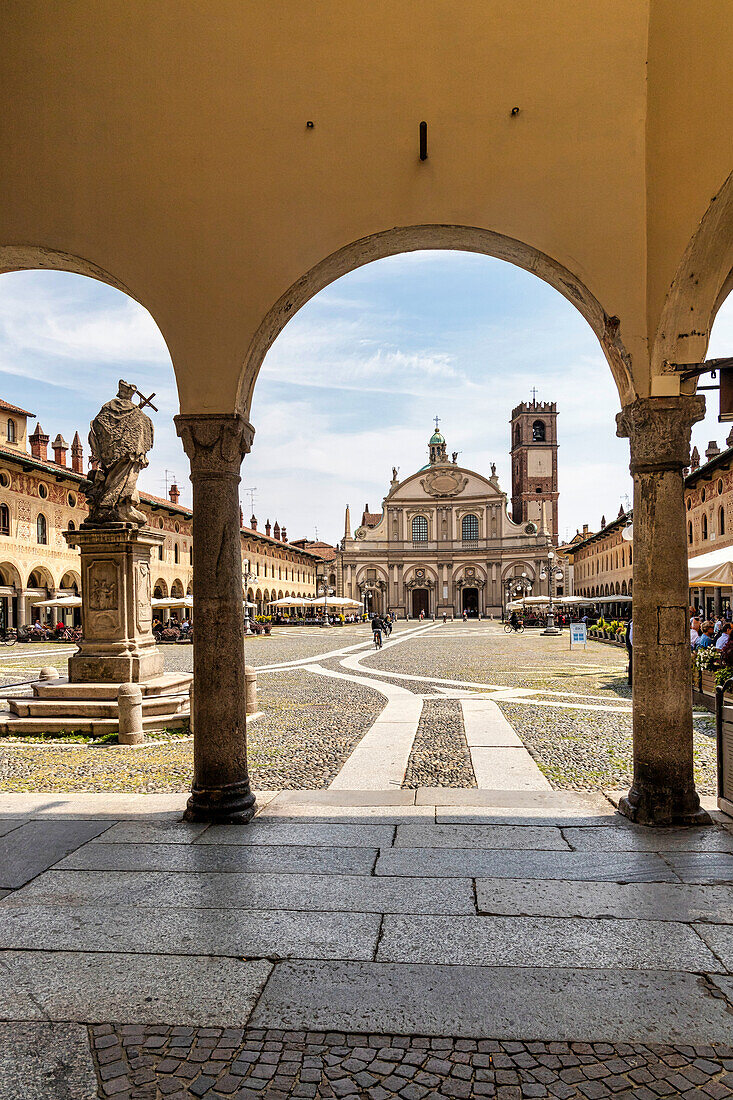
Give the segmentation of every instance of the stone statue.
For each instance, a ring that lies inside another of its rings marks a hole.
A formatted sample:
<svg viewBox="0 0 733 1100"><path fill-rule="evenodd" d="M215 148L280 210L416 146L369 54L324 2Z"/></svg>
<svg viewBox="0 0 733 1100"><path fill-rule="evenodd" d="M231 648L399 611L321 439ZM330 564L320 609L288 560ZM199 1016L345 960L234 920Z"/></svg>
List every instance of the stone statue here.
<svg viewBox="0 0 733 1100"><path fill-rule="evenodd" d="M457 464L458 454L458 452L452 452L452 460L453 464Z"/></svg>
<svg viewBox="0 0 733 1100"><path fill-rule="evenodd" d="M492 478L496 476L496 464L492 462L491 465L491 474Z"/></svg>
<svg viewBox="0 0 733 1100"><path fill-rule="evenodd" d="M397 480L398 473L398 469L397 468L393 466L392 471L392 480L393 482Z"/></svg>
<svg viewBox="0 0 733 1100"><path fill-rule="evenodd" d="M125 522L142 528L148 517L134 505L139 503L137 480L140 470L148 466L147 453L153 446L154 432L152 420L142 411L142 404L150 404L150 399L142 398L140 405L133 402L133 395L139 392L135 386L120 379L117 397L106 403L91 423L89 441L94 467L81 487L89 506L89 524L102 525Z"/></svg>

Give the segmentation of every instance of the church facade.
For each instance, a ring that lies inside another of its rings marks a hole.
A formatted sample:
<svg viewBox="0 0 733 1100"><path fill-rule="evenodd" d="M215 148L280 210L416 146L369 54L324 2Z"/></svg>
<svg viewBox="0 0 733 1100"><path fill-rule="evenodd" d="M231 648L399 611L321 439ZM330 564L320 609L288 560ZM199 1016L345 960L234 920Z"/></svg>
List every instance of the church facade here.
<svg viewBox="0 0 733 1100"><path fill-rule="evenodd" d="M558 494L556 404L532 402L517 405L512 414L512 505L500 484L493 463L489 476L458 464L458 453L448 454L446 441L437 428L428 443L429 463L400 481L396 467L381 512L372 513L367 506L352 537L349 508L346 512L346 527L338 557L338 592L363 603L366 612L393 612L400 618L459 616L465 611L472 616L498 616L520 584L535 595L548 592L548 552L556 543Z"/></svg>

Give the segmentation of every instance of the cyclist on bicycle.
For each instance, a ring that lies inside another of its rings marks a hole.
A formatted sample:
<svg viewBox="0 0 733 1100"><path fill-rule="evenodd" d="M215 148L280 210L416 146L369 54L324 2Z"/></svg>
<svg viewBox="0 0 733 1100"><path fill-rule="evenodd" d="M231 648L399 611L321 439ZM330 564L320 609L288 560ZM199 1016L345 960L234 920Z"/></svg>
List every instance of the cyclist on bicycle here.
<svg viewBox="0 0 733 1100"><path fill-rule="evenodd" d="M519 626L519 620L517 615L515 611L512 611L511 616L510 614L509 622L512 628L516 631Z"/></svg>
<svg viewBox="0 0 733 1100"><path fill-rule="evenodd" d="M376 614L372 617L371 624L373 633L375 648L381 648L382 642L382 633L385 628L381 618Z"/></svg>

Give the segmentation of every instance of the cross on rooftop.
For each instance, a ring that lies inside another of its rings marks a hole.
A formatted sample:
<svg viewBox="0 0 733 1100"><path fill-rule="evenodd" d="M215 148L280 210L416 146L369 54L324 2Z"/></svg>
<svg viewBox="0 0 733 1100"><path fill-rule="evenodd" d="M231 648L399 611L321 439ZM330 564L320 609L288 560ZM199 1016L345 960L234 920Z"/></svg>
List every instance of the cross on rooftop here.
<svg viewBox="0 0 733 1100"><path fill-rule="evenodd" d="M536 387L533 387L531 391L533 400L533 403L536 403L536 391L537 393Z"/></svg>
<svg viewBox="0 0 733 1100"><path fill-rule="evenodd" d="M440 418L436 415L435 420L435 426L436 432L438 431Z"/></svg>

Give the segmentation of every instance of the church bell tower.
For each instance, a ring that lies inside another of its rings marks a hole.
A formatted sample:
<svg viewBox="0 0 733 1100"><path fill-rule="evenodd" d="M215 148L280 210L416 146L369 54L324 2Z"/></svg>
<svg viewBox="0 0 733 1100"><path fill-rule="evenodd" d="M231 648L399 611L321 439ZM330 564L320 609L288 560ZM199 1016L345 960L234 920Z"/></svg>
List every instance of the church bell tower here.
<svg viewBox="0 0 733 1100"><path fill-rule="evenodd" d="M512 493L512 517L516 523L534 522L539 530L542 523L542 506L545 502L548 528L552 536L553 544L557 546L558 530L557 413L556 402L537 402L534 394L532 401L522 403L513 409L511 423Z"/></svg>

